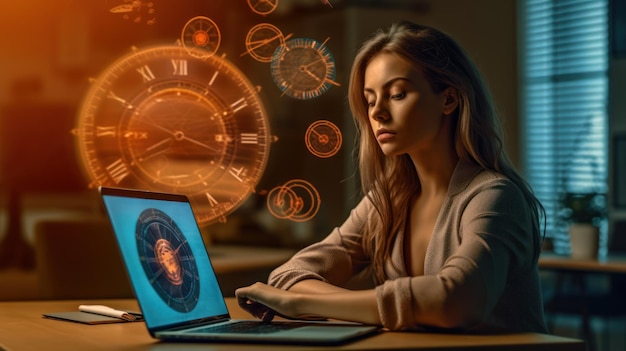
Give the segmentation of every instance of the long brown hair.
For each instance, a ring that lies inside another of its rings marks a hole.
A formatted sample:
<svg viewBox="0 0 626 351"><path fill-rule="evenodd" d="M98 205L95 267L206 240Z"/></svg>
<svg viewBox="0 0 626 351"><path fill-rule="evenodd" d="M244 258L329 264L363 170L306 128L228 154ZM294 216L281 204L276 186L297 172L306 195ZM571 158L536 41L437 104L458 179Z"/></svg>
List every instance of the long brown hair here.
<svg viewBox="0 0 626 351"><path fill-rule="evenodd" d="M363 92L365 70L372 59L381 52L395 53L419 66L434 92L438 93L451 86L458 93L459 103L455 116L454 139L456 153L460 159L473 161L483 168L498 172L506 176L518 186L523 193L533 213L533 228L535 235L535 259L539 253L541 244L540 215L545 219L545 209L534 195L530 186L517 172L508 159L504 150L498 118L490 93L479 71L461 47L448 35L433 28L408 22L393 24L388 31L380 31L363 44L356 56L351 73L349 91L349 104L356 122L360 141L358 159L362 191L372 202L376 211L369 216L364 231L364 245L372 257L372 267L377 283L385 281L384 265L391 253L391 248L395 235L406 223L407 210L414 194L420 191L421 187L416 170L408 155L388 157L383 154L370 127L366 101Z"/></svg>

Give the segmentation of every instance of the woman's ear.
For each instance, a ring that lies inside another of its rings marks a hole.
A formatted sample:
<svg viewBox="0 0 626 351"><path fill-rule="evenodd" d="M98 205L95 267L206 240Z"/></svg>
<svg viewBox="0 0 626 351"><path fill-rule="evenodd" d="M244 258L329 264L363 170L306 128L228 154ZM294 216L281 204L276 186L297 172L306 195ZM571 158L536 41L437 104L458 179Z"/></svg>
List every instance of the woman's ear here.
<svg viewBox="0 0 626 351"><path fill-rule="evenodd" d="M459 98L457 90L451 87L449 87L444 90L443 95L444 98L443 109L442 111L444 115L449 115L453 113L457 109L459 102Z"/></svg>

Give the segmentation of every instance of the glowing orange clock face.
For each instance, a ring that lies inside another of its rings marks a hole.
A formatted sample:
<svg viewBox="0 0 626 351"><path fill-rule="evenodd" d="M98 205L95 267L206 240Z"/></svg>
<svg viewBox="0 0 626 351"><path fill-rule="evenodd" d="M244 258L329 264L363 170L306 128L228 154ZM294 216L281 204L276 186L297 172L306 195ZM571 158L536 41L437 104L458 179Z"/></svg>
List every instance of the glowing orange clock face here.
<svg viewBox="0 0 626 351"><path fill-rule="evenodd" d="M94 82L83 103L75 132L80 158L93 187L102 185L153 190L185 194L189 196L200 225L223 220L253 192L264 171L268 158L271 139L267 114L255 88L237 68L224 58L215 56L200 58L190 54L183 47L161 46L133 52L114 63Z"/></svg>

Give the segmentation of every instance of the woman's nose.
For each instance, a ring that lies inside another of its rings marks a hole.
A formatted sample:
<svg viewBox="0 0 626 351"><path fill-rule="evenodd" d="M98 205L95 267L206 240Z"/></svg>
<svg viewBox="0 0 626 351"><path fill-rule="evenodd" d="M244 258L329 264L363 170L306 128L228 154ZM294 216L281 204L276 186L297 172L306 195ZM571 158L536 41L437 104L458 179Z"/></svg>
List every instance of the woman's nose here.
<svg viewBox="0 0 626 351"><path fill-rule="evenodd" d="M370 118L376 120L387 120L389 117L389 113L386 107L383 103L382 101L377 101L370 109Z"/></svg>

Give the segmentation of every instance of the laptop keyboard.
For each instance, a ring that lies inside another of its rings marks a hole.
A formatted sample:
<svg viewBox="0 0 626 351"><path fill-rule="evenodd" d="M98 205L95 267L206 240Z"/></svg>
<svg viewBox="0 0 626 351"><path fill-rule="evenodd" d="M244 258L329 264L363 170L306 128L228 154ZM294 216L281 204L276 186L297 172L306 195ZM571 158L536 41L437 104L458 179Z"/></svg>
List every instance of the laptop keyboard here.
<svg viewBox="0 0 626 351"><path fill-rule="evenodd" d="M253 321L240 321L236 322L209 326L198 329L194 329L189 332L198 333L238 333L265 334L297 328L303 326L286 323L275 322L271 323L264 323Z"/></svg>

